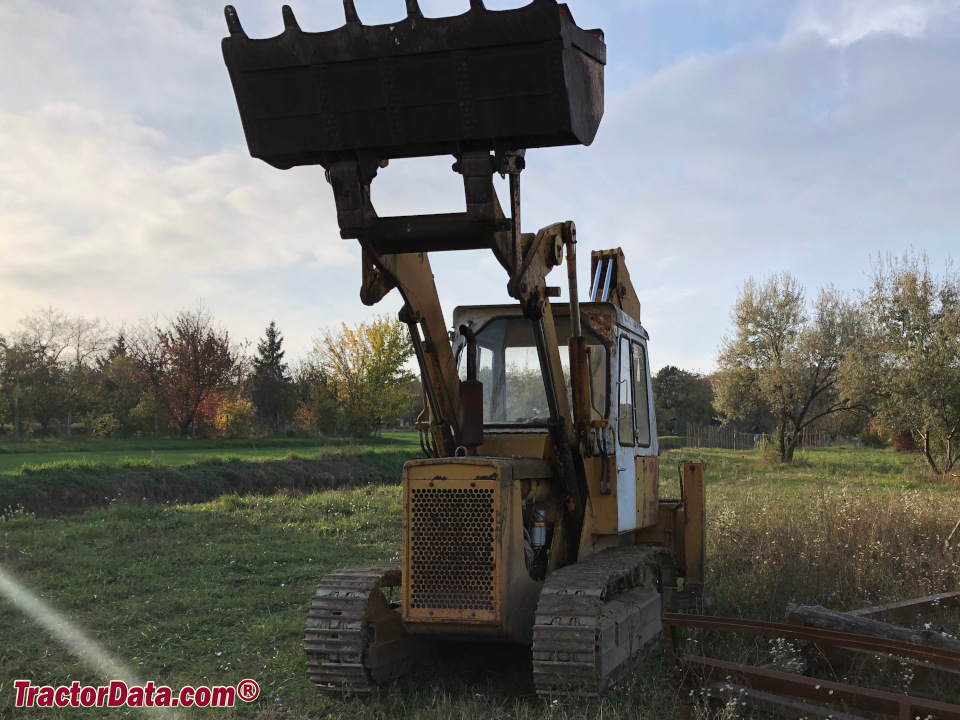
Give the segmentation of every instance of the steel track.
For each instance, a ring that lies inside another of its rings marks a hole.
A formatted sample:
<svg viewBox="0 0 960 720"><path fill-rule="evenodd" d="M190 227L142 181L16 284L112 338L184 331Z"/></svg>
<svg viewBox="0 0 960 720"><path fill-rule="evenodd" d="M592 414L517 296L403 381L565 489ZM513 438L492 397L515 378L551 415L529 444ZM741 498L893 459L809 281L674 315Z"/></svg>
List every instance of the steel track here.
<svg viewBox="0 0 960 720"><path fill-rule="evenodd" d="M660 605L658 584L662 569L670 564L669 553L662 548L648 547L610 548L552 573L543 585L536 613L532 647L534 680L538 694L550 697L599 697L654 646L659 637ZM624 647L610 648L608 633L612 625L619 636L621 617L625 626L624 633L633 631L632 645L627 638ZM627 615L645 601L644 628L632 627L638 620Z"/></svg>
<svg viewBox="0 0 960 720"><path fill-rule="evenodd" d="M308 673L312 682L326 695L340 699L371 696L381 684L403 673L415 651L414 641L403 632L399 614L390 608L380 589L399 585L401 572L399 562L372 568L336 570L328 574L317 588L308 613L305 642Z"/></svg>

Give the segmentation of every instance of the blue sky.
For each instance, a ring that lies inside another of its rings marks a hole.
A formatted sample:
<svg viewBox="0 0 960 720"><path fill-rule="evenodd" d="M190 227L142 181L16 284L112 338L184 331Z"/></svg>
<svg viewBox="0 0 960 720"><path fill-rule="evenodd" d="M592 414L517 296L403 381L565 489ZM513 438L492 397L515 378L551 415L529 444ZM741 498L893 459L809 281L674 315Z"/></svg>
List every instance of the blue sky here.
<svg viewBox="0 0 960 720"><path fill-rule="evenodd" d="M525 231L567 218L577 221L581 258L594 248L623 246L644 310L654 368L666 364L711 371L738 287L746 277L789 270L813 293L826 282L852 292L863 286L876 253L926 251L938 267L959 247L960 87L960 0L611 0L568 3L580 26L604 28L608 49L606 115L593 146L530 151L523 178ZM19 317L49 303L73 315L101 316L115 326L193 306L200 298L237 339L256 340L271 319L278 321L293 357L305 354L320 328L367 319L373 311L359 303L359 251L338 237L331 194L318 167L278 171L248 156L219 45L225 29L221 2L96 0L72 1L5 0L0 6L0 247L0 333L14 330ZM456 211L464 200L448 158L393 162L374 183L374 200L381 214ZM502 269L482 252L433 258L443 306L508 301ZM236 1L247 34L261 38L281 31L280 1ZM330 29L342 23L341 0L292 2L304 30ZM356 0L364 23L388 22L404 16L403 0ZM420 0L427 16L466 11L468 0ZM394 293L374 310L395 313L400 301ZM490 8L517 7L524 2L486 0Z"/></svg>

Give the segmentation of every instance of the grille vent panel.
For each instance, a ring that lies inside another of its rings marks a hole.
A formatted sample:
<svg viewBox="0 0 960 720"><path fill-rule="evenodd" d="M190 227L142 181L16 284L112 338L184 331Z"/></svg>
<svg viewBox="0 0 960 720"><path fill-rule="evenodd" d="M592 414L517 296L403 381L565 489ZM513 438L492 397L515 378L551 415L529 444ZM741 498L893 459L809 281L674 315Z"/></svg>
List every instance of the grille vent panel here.
<svg viewBox="0 0 960 720"><path fill-rule="evenodd" d="M410 489L410 511L409 524L411 561L408 612L413 617L474 617L480 619L492 619L498 617L498 549L496 543L498 496L496 483L476 481L469 483L446 484L414 483Z"/></svg>

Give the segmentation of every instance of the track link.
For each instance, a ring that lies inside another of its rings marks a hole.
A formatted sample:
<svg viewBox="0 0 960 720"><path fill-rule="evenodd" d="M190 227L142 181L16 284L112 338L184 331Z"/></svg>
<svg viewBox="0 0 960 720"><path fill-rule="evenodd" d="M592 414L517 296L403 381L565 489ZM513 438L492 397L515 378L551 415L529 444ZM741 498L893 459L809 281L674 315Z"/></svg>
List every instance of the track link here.
<svg viewBox="0 0 960 720"><path fill-rule="evenodd" d="M653 547L622 547L604 550L573 565L559 569L548 577L542 588L535 619L532 650L534 680L538 694L550 697L599 697L637 661L649 653L659 638L661 607L660 585L662 576L672 568L671 557L665 549Z"/></svg>
<svg viewBox="0 0 960 720"><path fill-rule="evenodd" d="M305 641L308 673L312 682L326 695L340 699L371 696L383 685L404 673L417 652L416 642L403 628L399 612L389 604L380 588L400 586L401 570L398 562L372 568L336 570L328 574L318 586L308 613Z"/></svg>

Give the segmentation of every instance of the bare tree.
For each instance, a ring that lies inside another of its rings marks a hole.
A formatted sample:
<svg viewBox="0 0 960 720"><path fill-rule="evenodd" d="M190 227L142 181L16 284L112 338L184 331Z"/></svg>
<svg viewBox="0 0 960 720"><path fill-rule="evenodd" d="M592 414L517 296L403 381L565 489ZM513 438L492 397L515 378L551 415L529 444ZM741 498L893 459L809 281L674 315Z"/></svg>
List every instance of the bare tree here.
<svg viewBox="0 0 960 720"><path fill-rule="evenodd" d="M92 367L105 355L110 346L111 340L111 334L107 325L99 318L88 319L82 315L75 318L68 318L68 323L66 337L68 348L67 352L71 363L75 368Z"/></svg>
<svg viewBox="0 0 960 720"><path fill-rule="evenodd" d="M71 321L69 317L51 305L41 308L19 320L19 329L15 336L16 342L26 347L31 347L44 364L57 364L70 345Z"/></svg>

